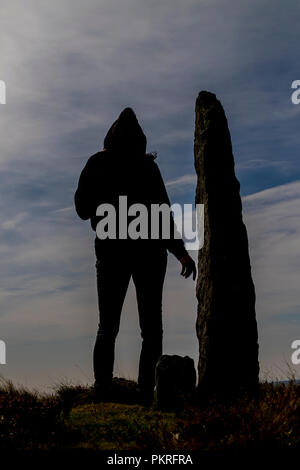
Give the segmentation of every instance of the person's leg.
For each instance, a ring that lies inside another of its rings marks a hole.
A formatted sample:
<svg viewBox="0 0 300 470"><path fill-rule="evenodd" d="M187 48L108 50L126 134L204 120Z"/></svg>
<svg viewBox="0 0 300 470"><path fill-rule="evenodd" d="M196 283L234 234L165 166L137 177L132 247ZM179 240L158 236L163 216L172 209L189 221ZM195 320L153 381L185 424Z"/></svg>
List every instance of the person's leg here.
<svg viewBox="0 0 300 470"><path fill-rule="evenodd" d="M100 318L93 357L94 367L95 387L96 391L107 388L111 383L113 373L115 342L119 329L121 312L131 275L130 268L127 262L120 257L112 254L102 254L101 257L97 257L96 267L97 275L97 283L99 314Z"/></svg>
<svg viewBox="0 0 300 470"><path fill-rule="evenodd" d="M162 313L162 293L167 264L168 255L166 249L159 249L143 253L137 259L133 269L133 279L136 289L137 298L142 341L142 347L140 356L138 382L140 390L144 393L153 393L155 378L155 366L162 353L162 340L163 336Z"/></svg>

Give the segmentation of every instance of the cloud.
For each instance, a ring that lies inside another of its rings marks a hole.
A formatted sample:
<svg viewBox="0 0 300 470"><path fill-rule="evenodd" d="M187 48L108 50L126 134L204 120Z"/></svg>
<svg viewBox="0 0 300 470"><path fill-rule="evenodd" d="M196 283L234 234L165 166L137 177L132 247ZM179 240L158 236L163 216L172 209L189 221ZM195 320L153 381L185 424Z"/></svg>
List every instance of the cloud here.
<svg viewBox="0 0 300 470"><path fill-rule="evenodd" d="M20 213L16 215L13 218L6 220L0 224L0 227L5 230L14 230L18 224L19 224L25 219L27 214L25 213Z"/></svg>
<svg viewBox="0 0 300 470"><path fill-rule="evenodd" d="M186 174L170 180L165 182L166 188L169 194L171 203L175 203L182 199L183 196L186 199L189 195L189 201L184 201L194 205L194 197L196 186L196 174Z"/></svg>
<svg viewBox="0 0 300 470"><path fill-rule="evenodd" d="M291 27L291 18L299 8L295 1L285 2L285 7L277 0L271 6L257 0L241 4L235 0L223 5L216 1L150 2L136 0L99 2L88 0L82 9L82 2L66 0L51 3L28 1L24 12L21 1L5 2L2 9L4 38L2 60L2 72L8 88L8 102L1 117L2 141L1 161L3 166L13 165L16 160L37 161L43 166L45 158L57 167L57 157L67 166L74 157L87 156L101 145L106 131L123 106L131 104L136 110L149 137L149 147L158 150L163 167L174 173L174 177L192 170L192 162L189 157L190 148L181 149L193 139L195 97L201 89L211 89L220 97L228 114L238 151L238 157L244 161L252 158L253 152L245 141L244 128L257 151L262 132L265 142L274 139L274 125L282 131L275 136L282 146L287 141L300 144L294 124L300 108L290 104L290 78L287 73L278 83L277 60L289 62L289 74L298 74L293 54L298 45ZM273 160L280 159L278 147L272 154Z"/></svg>
<svg viewBox="0 0 300 470"><path fill-rule="evenodd" d="M173 187L176 189L180 186L190 185L191 184L195 185L196 181L196 175L194 174L187 174L189 175L184 175L172 180L170 180L166 182L166 186L168 189Z"/></svg>
<svg viewBox="0 0 300 470"><path fill-rule="evenodd" d="M249 159L248 161L240 163L235 167L240 171L258 170L264 168L276 167L278 168L283 172L289 171L290 164L291 163L285 160L272 161L262 158L254 158L251 160Z"/></svg>
<svg viewBox="0 0 300 470"><path fill-rule="evenodd" d="M248 229L253 275L256 287L257 301L257 312L263 369L281 367L286 374L287 372L284 361L290 362L291 344L294 339L298 339L299 333L295 329L300 309L299 280L300 250L300 224L299 215L300 193L300 181L269 189L243 198L244 218Z"/></svg>

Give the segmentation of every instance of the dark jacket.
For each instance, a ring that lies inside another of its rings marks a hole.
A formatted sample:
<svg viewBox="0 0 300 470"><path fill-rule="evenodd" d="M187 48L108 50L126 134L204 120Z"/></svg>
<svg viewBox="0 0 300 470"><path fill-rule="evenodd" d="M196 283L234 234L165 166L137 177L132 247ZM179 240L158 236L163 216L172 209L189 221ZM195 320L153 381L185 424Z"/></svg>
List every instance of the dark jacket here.
<svg viewBox="0 0 300 470"><path fill-rule="evenodd" d="M90 219L93 231L102 217L96 216L97 207L102 203L111 203L116 209L118 223L118 207L120 195L126 195L128 208L133 203L142 203L147 207L150 215L150 205L154 203L159 204L167 203L170 207L170 202L160 171L151 154L146 154L146 139L132 111L127 108L109 130L104 142L105 149L91 156L87 162L80 176L77 190L75 194L75 203L77 214L84 220ZM174 222L172 215L170 219L171 233L171 238L155 240L145 239L133 240L129 239L123 240L100 240L97 236L95 242L96 249L113 249L116 245L125 247L142 245L146 249L156 247L165 247L179 259L187 254L183 240L174 237Z"/></svg>

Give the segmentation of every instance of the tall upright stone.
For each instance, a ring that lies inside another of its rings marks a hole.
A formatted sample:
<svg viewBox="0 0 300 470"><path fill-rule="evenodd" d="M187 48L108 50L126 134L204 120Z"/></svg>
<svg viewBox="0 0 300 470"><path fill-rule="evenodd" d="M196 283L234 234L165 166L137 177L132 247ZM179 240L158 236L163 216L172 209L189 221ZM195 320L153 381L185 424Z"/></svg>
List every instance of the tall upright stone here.
<svg viewBox="0 0 300 470"><path fill-rule="evenodd" d="M242 217L242 205L239 191L240 185L235 175L231 139L227 121L222 105L213 93L201 91L196 102L196 116L194 145L195 169L198 176L195 202L204 204L204 246L199 251L196 291L198 302L198 309L196 329L199 342L199 357L198 370L199 374L198 391L204 393L230 394L241 389L253 391L257 388L259 371L258 354L258 340L255 307L255 290L251 274L247 233Z"/></svg>

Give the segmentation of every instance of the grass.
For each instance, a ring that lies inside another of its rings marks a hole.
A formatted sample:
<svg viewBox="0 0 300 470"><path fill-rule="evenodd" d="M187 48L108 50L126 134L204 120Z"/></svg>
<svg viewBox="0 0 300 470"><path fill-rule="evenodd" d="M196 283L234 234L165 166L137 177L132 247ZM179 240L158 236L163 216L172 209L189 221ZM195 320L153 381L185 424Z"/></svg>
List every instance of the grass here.
<svg viewBox="0 0 300 470"><path fill-rule="evenodd" d="M9 382L3 382L0 388L0 450L57 450L86 449L92 451L112 450L149 451L231 451L279 449L300 449L300 385L292 380L287 384L260 383L259 398L253 399L244 394L233 401L222 402L213 398L205 404L190 403L182 410L165 412L152 407L146 407L136 404L135 383L124 379L114 379L115 390L110 403L94 404L91 387L60 384L52 395L43 395L16 388Z"/></svg>

